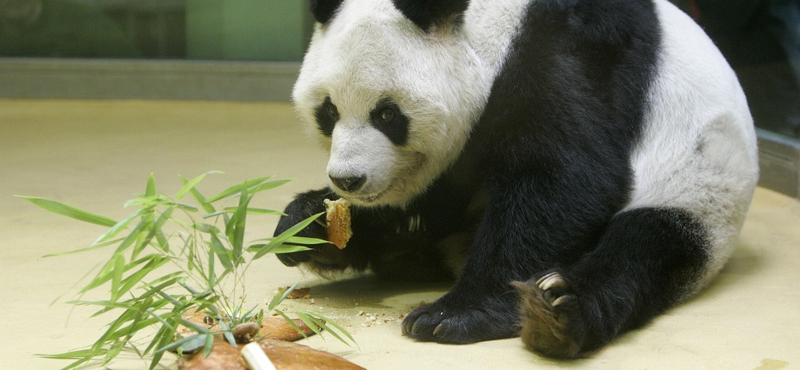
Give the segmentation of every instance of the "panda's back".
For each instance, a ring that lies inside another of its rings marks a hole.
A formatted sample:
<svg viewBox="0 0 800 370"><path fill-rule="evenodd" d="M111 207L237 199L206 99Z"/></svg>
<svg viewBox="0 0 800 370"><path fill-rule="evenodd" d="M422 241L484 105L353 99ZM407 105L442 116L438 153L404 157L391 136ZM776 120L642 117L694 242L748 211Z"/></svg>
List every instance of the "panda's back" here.
<svg viewBox="0 0 800 370"><path fill-rule="evenodd" d="M644 118L642 136L633 153L631 163L634 170L634 189L627 210L641 208L678 208L689 212L702 222L710 239L712 259L707 276L713 276L722 266L734 249L736 239L758 178L758 164L755 134L745 96L733 71L710 39L687 15L665 0L655 0L656 7L662 31L662 37L656 74L649 96L650 103Z"/></svg>

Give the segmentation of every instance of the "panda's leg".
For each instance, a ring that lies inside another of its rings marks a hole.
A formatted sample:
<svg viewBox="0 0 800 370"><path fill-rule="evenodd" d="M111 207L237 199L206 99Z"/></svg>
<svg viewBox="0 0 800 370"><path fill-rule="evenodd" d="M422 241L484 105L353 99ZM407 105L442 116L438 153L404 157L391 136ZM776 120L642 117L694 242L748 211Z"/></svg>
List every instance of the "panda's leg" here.
<svg viewBox="0 0 800 370"><path fill-rule="evenodd" d="M467 257L456 283L448 293L434 302L418 308L405 317L402 330L404 334L419 340L446 343L469 343L517 336L519 332L519 297L511 282L526 279L538 272L557 265L565 251L552 248L536 248L531 236L548 238L547 222L542 220L544 213L531 211L525 207L533 203L542 205L544 209L556 208L569 203L543 197L538 203L519 202L518 193L509 191L510 196L503 194L488 203L471 241Z"/></svg>
<svg viewBox="0 0 800 370"><path fill-rule="evenodd" d="M529 281L516 283L521 296L522 328L521 333L523 342L531 349L544 355L559 358L574 358L601 347L625 331L640 326L693 292L708 260L708 240L701 224L688 213L677 209L662 209L650 208L630 210L615 216L595 250L587 254L574 265L550 270L538 274Z"/></svg>

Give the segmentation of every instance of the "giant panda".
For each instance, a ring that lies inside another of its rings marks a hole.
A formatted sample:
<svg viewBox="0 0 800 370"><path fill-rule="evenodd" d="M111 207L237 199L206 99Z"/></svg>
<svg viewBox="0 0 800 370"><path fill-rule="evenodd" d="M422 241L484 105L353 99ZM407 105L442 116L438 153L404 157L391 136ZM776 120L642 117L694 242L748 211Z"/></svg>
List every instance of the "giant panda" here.
<svg viewBox="0 0 800 370"><path fill-rule="evenodd" d="M694 22L666 0L311 0L310 5L316 26L292 94L301 122L329 154L327 168L328 186L297 195L288 205L274 233L279 234L310 215L324 211L323 199L346 198L352 205L353 236L344 250L329 244L278 257L287 266L300 266L330 277L344 271L371 271L381 278L412 281L454 280L451 290L441 298L408 314L402 325L402 333L417 340L459 344L519 336L528 348L547 357L566 358L586 357L626 331L637 328L705 287L731 256L758 178L756 138L747 103L737 78L714 44ZM325 227L313 223L299 235L325 238Z"/></svg>

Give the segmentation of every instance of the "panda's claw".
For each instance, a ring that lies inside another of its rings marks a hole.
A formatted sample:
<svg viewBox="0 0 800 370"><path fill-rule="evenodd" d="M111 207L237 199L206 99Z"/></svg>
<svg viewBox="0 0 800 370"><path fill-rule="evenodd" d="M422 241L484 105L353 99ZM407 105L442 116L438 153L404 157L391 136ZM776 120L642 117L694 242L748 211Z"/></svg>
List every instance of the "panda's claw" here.
<svg viewBox="0 0 800 370"><path fill-rule="evenodd" d="M586 326L581 312L579 299L568 282L560 272L551 272L537 279L532 279L527 282L515 282L520 294L522 319L521 326L521 338L528 348L551 357L562 358L575 358L581 356L586 338Z"/></svg>
<svg viewBox="0 0 800 370"><path fill-rule="evenodd" d="M434 329L432 333L433 336L436 337L437 337L440 332L441 331L443 327L441 323L434 328Z"/></svg>
<svg viewBox="0 0 800 370"><path fill-rule="evenodd" d="M552 288L563 288L567 283L563 280L558 272L551 272L538 279L536 283L541 289L546 291Z"/></svg>

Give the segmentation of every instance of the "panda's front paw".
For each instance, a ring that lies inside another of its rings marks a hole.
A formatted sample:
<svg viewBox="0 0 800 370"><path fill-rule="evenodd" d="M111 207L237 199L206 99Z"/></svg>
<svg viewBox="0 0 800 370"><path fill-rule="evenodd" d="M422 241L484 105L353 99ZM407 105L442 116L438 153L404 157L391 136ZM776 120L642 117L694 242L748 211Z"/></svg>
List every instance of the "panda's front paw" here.
<svg viewBox="0 0 800 370"><path fill-rule="evenodd" d="M403 324L403 334L422 341L432 341L443 343L464 344L496 339L513 337L518 335L518 313L516 303L512 300L501 297L489 299L480 304L475 304L453 297L451 293L433 303L419 307L405 318Z"/></svg>
<svg viewBox="0 0 800 370"><path fill-rule="evenodd" d="M300 222L315 214L325 212L324 199L335 199L335 195L327 187L326 189L310 191L299 195L291 202L287 206L273 234L277 236L293 227ZM310 263L318 260L322 261L332 258L328 255L336 254L337 248L329 244L308 246L314 249L312 250L278 255L279 260L285 265L290 266L296 266L305 263ZM295 235L297 236L321 239L327 239L327 233L324 224L324 216L321 221L313 222Z"/></svg>

